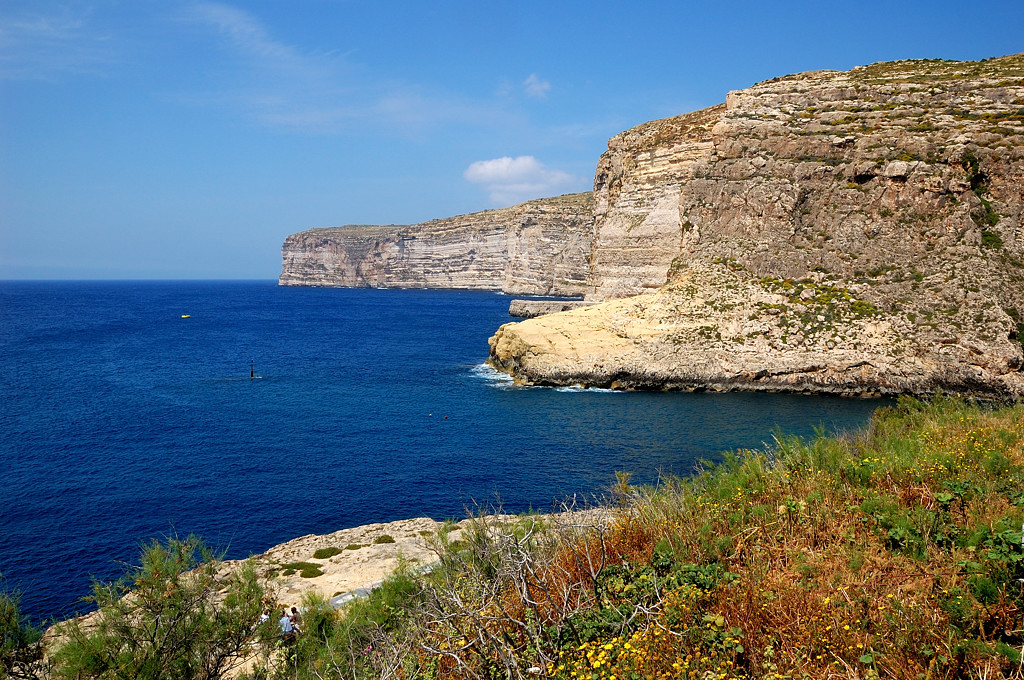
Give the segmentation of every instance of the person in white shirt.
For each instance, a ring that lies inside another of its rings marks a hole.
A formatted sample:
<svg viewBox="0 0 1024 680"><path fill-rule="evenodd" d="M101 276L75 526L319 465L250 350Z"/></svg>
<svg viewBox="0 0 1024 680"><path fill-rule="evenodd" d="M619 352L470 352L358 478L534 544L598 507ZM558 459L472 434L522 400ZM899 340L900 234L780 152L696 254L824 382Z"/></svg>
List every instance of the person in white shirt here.
<svg viewBox="0 0 1024 680"><path fill-rule="evenodd" d="M282 618L279 619L279 625L281 629L281 637L287 639L293 636L293 625L286 609L284 610Z"/></svg>

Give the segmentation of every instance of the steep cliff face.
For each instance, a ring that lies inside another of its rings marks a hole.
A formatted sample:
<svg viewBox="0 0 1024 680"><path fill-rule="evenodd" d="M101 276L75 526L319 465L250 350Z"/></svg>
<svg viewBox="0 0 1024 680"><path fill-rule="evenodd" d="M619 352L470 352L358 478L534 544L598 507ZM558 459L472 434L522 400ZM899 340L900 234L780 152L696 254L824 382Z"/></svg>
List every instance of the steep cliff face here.
<svg viewBox="0 0 1024 680"><path fill-rule="evenodd" d="M505 326L492 340L492 362L527 381L653 387L774 389L842 392L927 392L937 387L969 393L1022 394L1020 324L1024 319L1024 225L1024 54L977 62L914 61L877 64L844 72L817 72L779 78L728 95L726 105L638 127L613 139L599 166L588 300L608 299L657 290L652 294Z"/></svg>
<svg viewBox="0 0 1024 680"><path fill-rule="evenodd" d="M282 247L283 267L280 285L417 288L449 288L501 290L508 293L571 296L583 295L586 287L587 257L592 237L593 201L591 194L576 194L524 203L510 208L482 212L413 225L391 226L350 226L309 230L289 236Z"/></svg>
<svg viewBox="0 0 1024 680"><path fill-rule="evenodd" d="M613 137L599 161L595 178L595 225L587 299L607 299L651 292L664 284L667 270L681 250L680 194L683 183L692 177L694 165L707 159L714 151L712 128L721 118L727 107L720 105L708 109L642 125Z"/></svg>

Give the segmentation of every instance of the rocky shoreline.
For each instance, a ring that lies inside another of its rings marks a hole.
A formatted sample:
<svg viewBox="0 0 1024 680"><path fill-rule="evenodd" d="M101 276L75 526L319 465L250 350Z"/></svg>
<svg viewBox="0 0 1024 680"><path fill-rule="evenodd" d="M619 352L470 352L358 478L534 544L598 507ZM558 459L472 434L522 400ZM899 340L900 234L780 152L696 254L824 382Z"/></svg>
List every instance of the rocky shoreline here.
<svg viewBox="0 0 1024 680"><path fill-rule="evenodd" d="M633 390L742 391L814 393L853 397L874 397L903 394L928 395L937 391L993 399L1011 399L1024 392L1024 377L1019 372L1019 347L1008 341L983 352L966 350L954 340L933 345L902 317L869 307L861 314L848 311L856 301L842 299L837 303L815 299L828 296L817 288L792 314L834 319L842 331L805 325L796 337L787 338L776 317L786 312L800 294L787 295L768 290L724 268L694 266L685 282L667 286L657 293L615 300L581 309L505 324L490 339L489 364L523 384L556 386L567 385ZM711 323L708 307L725 310Z"/></svg>
<svg viewBox="0 0 1024 680"><path fill-rule="evenodd" d="M589 306L595 303L581 300L529 300L515 299L510 302L508 314L517 318L530 318Z"/></svg>

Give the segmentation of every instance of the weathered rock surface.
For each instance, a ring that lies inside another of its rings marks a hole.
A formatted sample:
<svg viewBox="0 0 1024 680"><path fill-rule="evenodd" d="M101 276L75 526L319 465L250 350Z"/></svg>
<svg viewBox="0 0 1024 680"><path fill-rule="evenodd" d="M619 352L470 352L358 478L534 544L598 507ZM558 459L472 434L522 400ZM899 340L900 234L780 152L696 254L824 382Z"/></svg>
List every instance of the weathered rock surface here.
<svg viewBox="0 0 1024 680"><path fill-rule="evenodd" d="M595 178L595 230L588 281L587 299L601 300L651 292L664 284L666 272L681 250L682 233L679 207L681 186L695 174L695 164L705 163L713 148L712 127L719 121L727 107L721 105L664 120L647 123L613 137L599 161Z"/></svg>
<svg viewBox="0 0 1024 680"><path fill-rule="evenodd" d="M401 558L415 565L425 565L437 559L426 538L435 535L442 524L426 517L353 527L324 535L307 535L273 547L266 552L252 557L258 573L275 590L278 601L292 605L300 605L303 594L312 591L327 599L349 591L370 586L384 578L396 569ZM307 578L302 576L300 571L283 567L295 561L318 565L322 575ZM315 558L316 550L324 548L334 548L342 551L325 558ZM225 574L238 567L241 561L227 561L223 568ZM452 538L457 538L460 527L456 526Z"/></svg>
<svg viewBox="0 0 1024 680"><path fill-rule="evenodd" d="M588 306L595 303L578 300L528 300L516 299L511 301L508 312L510 316L520 318L529 318Z"/></svg>
<svg viewBox="0 0 1024 680"><path fill-rule="evenodd" d="M491 340L491 363L526 382L653 388L690 388L819 391L849 394L946 391L993 395L1022 395L1020 325L1024 318L1024 224L1024 54L978 62L910 61L877 64L844 72L814 72L774 79L728 95L726 105L640 126L613 138L599 165L595 185L595 221L588 300L647 294L503 326Z"/></svg>
<svg viewBox="0 0 1024 680"><path fill-rule="evenodd" d="M409 288L447 288L500 290L508 293L565 296L579 296L585 292L593 218L592 194L576 194L533 201L510 207L411 225L387 226L353 226L313 229L289 236L282 247L283 267L280 285Z"/></svg>

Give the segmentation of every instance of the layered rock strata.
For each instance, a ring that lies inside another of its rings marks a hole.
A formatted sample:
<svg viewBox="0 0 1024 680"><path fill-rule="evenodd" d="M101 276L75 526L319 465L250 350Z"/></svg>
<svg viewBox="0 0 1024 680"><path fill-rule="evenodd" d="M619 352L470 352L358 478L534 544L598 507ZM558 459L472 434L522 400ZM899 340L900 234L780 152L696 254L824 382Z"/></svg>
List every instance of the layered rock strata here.
<svg viewBox="0 0 1024 680"><path fill-rule="evenodd" d="M1024 225L1024 54L978 62L910 61L877 64L844 72L814 72L774 79L728 95L725 105L639 127L613 138L598 167L588 300L644 295L503 326L491 340L491 362L525 382L653 388L788 390L860 394L947 391L995 396L1024 394L1020 334L1024 329Z"/></svg>
<svg viewBox="0 0 1024 680"><path fill-rule="evenodd" d="M280 285L412 288L444 288L497 290L514 294L581 296L585 291L593 223L593 200L591 194L576 194L532 201L504 209L481 212L412 225L384 226L353 226L313 229L288 236L282 248L283 267Z"/></svg>
<svg viewBox="0 0 1024 680"><path fill-rule="evenodd" d="M679 205L683 184L693 176L695 164L704 163L713 149L712 129L725 112L725 104L668 119L646 123L609 139L608 150L599 158L594 185L595 207L595 226L588 277L587 300L603 300L654 291L665 283L668 268L680 252L682 235Z"/></svg>

